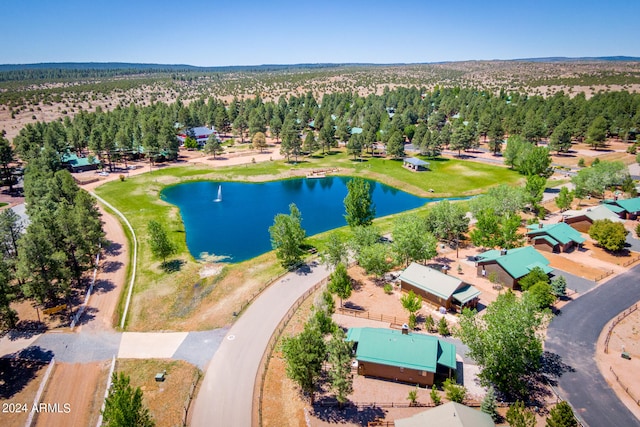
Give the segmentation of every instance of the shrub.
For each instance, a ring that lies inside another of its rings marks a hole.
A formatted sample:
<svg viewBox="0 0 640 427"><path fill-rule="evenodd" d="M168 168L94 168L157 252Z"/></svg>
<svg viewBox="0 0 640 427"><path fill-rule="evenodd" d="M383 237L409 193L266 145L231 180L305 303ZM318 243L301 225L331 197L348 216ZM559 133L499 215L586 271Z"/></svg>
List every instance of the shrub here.
<svg viewBox="0 0 640 427"><path fill-rule="evenodd" d="M119 176L120 181L123 182L125 181L125 176L121 174Z"/></svg>
<svg viewBox="0 0 640 427"><path fill-rule="evenodd" d="M498 281L498 276L497 272L493 271L492 271L487 275L488 279L491 283L496 284Z"/></svg>
<svg viewBox="0 0 640 427"><path fill-rule="evenodd" d="M430 394L430 397L433 402L435 406L439 406L441 403L441 397L437 390L435 383L432 387Z"/></svg>
<svg viewBox="0 0 640 427"><path fill-rule="evenodd" d="M580 158L578 161L578 167L585 167L585 162L584 158Z"/></svg>
<svg viewBox="0 0 640 427"><path fill-rule="evenodd" d="M435 324L435 322L432 316L430 315L428 315L425 319L425 329L429 332L433 331Z"/></svg>
<svg viewBox="0 0 640 427"><path fill-rule="evenodd" d="M390 283L386 283L383 288L384 292L389 295L393 293L393 287Z"/></svg>
<svg viewBox="0 0 640 427"><path fill-rule="evenodd" d="M449 378L447 378L443 385L447 399L453 402L462 403L466 396L467 391L465 387L461 385L456 384Z"/></svg>
<svg viewBox="0 0 640 427"><path fill-rule="evenodd" d="M409 391L407 399L410 401L410 406L415 406L417 403L417 389L416 389Z"/></svg>
<svg viewBox="0 0 640 427"><path fill-rule="evenodd" d="M445 317L442 317L439 322L438 325L438 333L443 336L447 336L450 335L450 331Z"/></svg>

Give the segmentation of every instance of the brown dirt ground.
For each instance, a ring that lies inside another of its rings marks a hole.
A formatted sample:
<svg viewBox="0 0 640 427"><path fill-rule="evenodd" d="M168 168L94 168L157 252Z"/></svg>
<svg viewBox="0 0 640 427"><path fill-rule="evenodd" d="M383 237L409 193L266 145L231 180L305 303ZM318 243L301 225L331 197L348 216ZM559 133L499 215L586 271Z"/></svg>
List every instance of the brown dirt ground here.
<svg viewBox="0 0 640 427"><path fill-rule="evenodd" d="M101 362L99 363L75 364L57 363L46 387L41 400L42 403L53 404L58 403L61 411L64 404L70 404L70 412L41 412L34 417L35 426L58 426L63 427L68 426L93 425L97 422L104 395L110 362Z"/></svg>
<svg viewBox="0 0 640 427"><path fill-rule="evenodd" d="M302 331L305 323L310 315L312 306L316 297L321 292L315 292L301 306L285 328L268 364L264 385L263 394L262 419L264 427L295 425L305 425L305 420L308 402L303 400L299 389L294 382L286 376L286 365L281 352L282 337L294 336Z"/></svg>
<svg viewBox="0 0 640 427"><path fill-rule="evenodd" d="M113 330L115 324L119 322L115 315L116 309L121 292L126 289L126 272L129 259L129 250L127 240L123 228L118 220L99 206L102 215L103 227L106 234L105 238L109 243L102 252L96 281L86 309L78 324L78 331L96 331Z"/></svg>
<svg viewBox="0 0 640 427"><path fill-rule="evenodd" d="M4 426L22 426L24 425L31 410L34 399L48 365L47 363L24 360L8 359L0 359L0 424ZM4 404L16 404L23 408L23 405L27 405L27 412L18 412L7 407L6 413Z"/></svg>
<svg viewBox="0 0 640 427"><path fill-rule="evenodd" d="M609 322L603 330L599 338L596 350L596 359L599 368L605 379L625 405L640 419L640 381L636 380L640 377L640 310L636 310L614 327L609 344L609 354L604 352L606 336L612 322ZM623 349L630 354L631 360L622 359L621 355ZM619 376L619 383L615 377Z"/></svg>
<svg viewBox="0 0 640 427"><path fill-rule="evenodd" d="M155 359L146 360L130 359L118 359L116 370L130 376L130 384L134 387L140 387L143 392L144 404L148 407L157 426L182 426L184 421L184 409L187 402L192 385L201 374L200 370L187 362ZM155 375L166 370L165 382L155 382ZM199 379L193 395L198 393Z"/></svg>

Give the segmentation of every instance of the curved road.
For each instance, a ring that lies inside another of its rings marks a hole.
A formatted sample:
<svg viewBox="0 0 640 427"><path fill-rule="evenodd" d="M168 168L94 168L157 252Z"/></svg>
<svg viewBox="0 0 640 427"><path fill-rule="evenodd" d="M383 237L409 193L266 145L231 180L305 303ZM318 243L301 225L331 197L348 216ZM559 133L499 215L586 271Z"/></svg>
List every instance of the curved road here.
<svg viewBox="0 0 640 427"><path fill-rule="evenodd" d="M545 349L560 356L563 364L568 365L568 369L558 380L558 387L562 396L571 403L578 416L589 426L597 427L602 426L630 427L640 426L640 421L626 408L606 382L599 370L595 358L596 344L599 336L606 324L614 317L640 299L640 265L614 278L577 299L564 307L561 314L555 317L549 325Z"/></svg>
<svg viewBox="0 0 640 427"><path fill-rule="evenodd" d="M253 394L255 378L264 352L272 334L298 298L329 274L323 265L312 265L288 274L265 290L246 310L233 325L213 357L208 367L199 393L195 401L191 421L191 427L231 426L244 427L251 426L252 420Z"/></svg>

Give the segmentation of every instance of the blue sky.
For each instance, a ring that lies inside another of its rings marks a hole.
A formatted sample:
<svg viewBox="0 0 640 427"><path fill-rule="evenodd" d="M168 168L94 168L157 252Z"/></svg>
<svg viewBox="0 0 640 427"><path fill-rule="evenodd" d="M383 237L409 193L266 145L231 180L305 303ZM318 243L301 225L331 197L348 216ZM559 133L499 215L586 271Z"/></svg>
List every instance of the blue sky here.
<svg viewBox="0 0 640 427"><path fill-rule="evenodd" d="M311 2L303 0L224 1L212 0L2 0L2 26L0 40L0 64L50 62L130 62L197 65L202 66L348 62L400 63L566 56L570 57L623 55L640 57L640 34L636 19L640 14L640 1L636 0L513 0L509 1L355 0L318 0Z"/></svg>

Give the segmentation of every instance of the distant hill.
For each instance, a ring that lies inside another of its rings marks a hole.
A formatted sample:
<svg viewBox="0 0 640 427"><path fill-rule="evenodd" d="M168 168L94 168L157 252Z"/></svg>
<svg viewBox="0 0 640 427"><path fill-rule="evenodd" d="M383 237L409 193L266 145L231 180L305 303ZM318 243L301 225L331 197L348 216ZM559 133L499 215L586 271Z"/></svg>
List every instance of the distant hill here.
<svg viewBox="0 0 640 427"><path fill-rule="evenodd" d="M598 61L621 62L635 62L640 61L640 57L620 56L605 56L603 57L578 57L574 58L570 57L555 57L533 58L527 58L517 59L511 60L517 62L517 61L530 62L577 62Z"/></svg>
<svg viewBox="0 0 640 427"><path fill-rule="evenodd" d="M409 63L405 64L396 63L390 64L356 63L312 63L290 64L273 64L230 66L196 66L185 64L162 64L140 63L108 62L64 62L59 63L11 64L0 64L0 72L22 70L41 70L48 69L71 70L131 70L159 72L176 72L180 71L209 72L252 71L273 71L291 69L304 69L366 66L413 65ZM602 57L559 57L525 58L509 60L515 62L521 61L526 62L575 62L598 61L618 61L633 62L640 61L640 57L620 56L606 56ZM464 61L444 61L440 63L466 62ZM419 64L431 64L427 62Z"/></svg>
<svg viewBox="0 0 640 427"><path fill-rule="evenodd" d="M379 64L331 63L280 64L270 64L238 66L215 66L207 67L182 64L159 64L137 63L105 62L105 63L94 62L82 63L67 62L63 63L47 63L25 64L0 64L0 72L23 70L42 70L49 69L72 70L120 70L124 69L129 70L152 71L190 71L213 72L244 71L262 71L292 69L333 68L337 67L377 65Z"/></svg>

